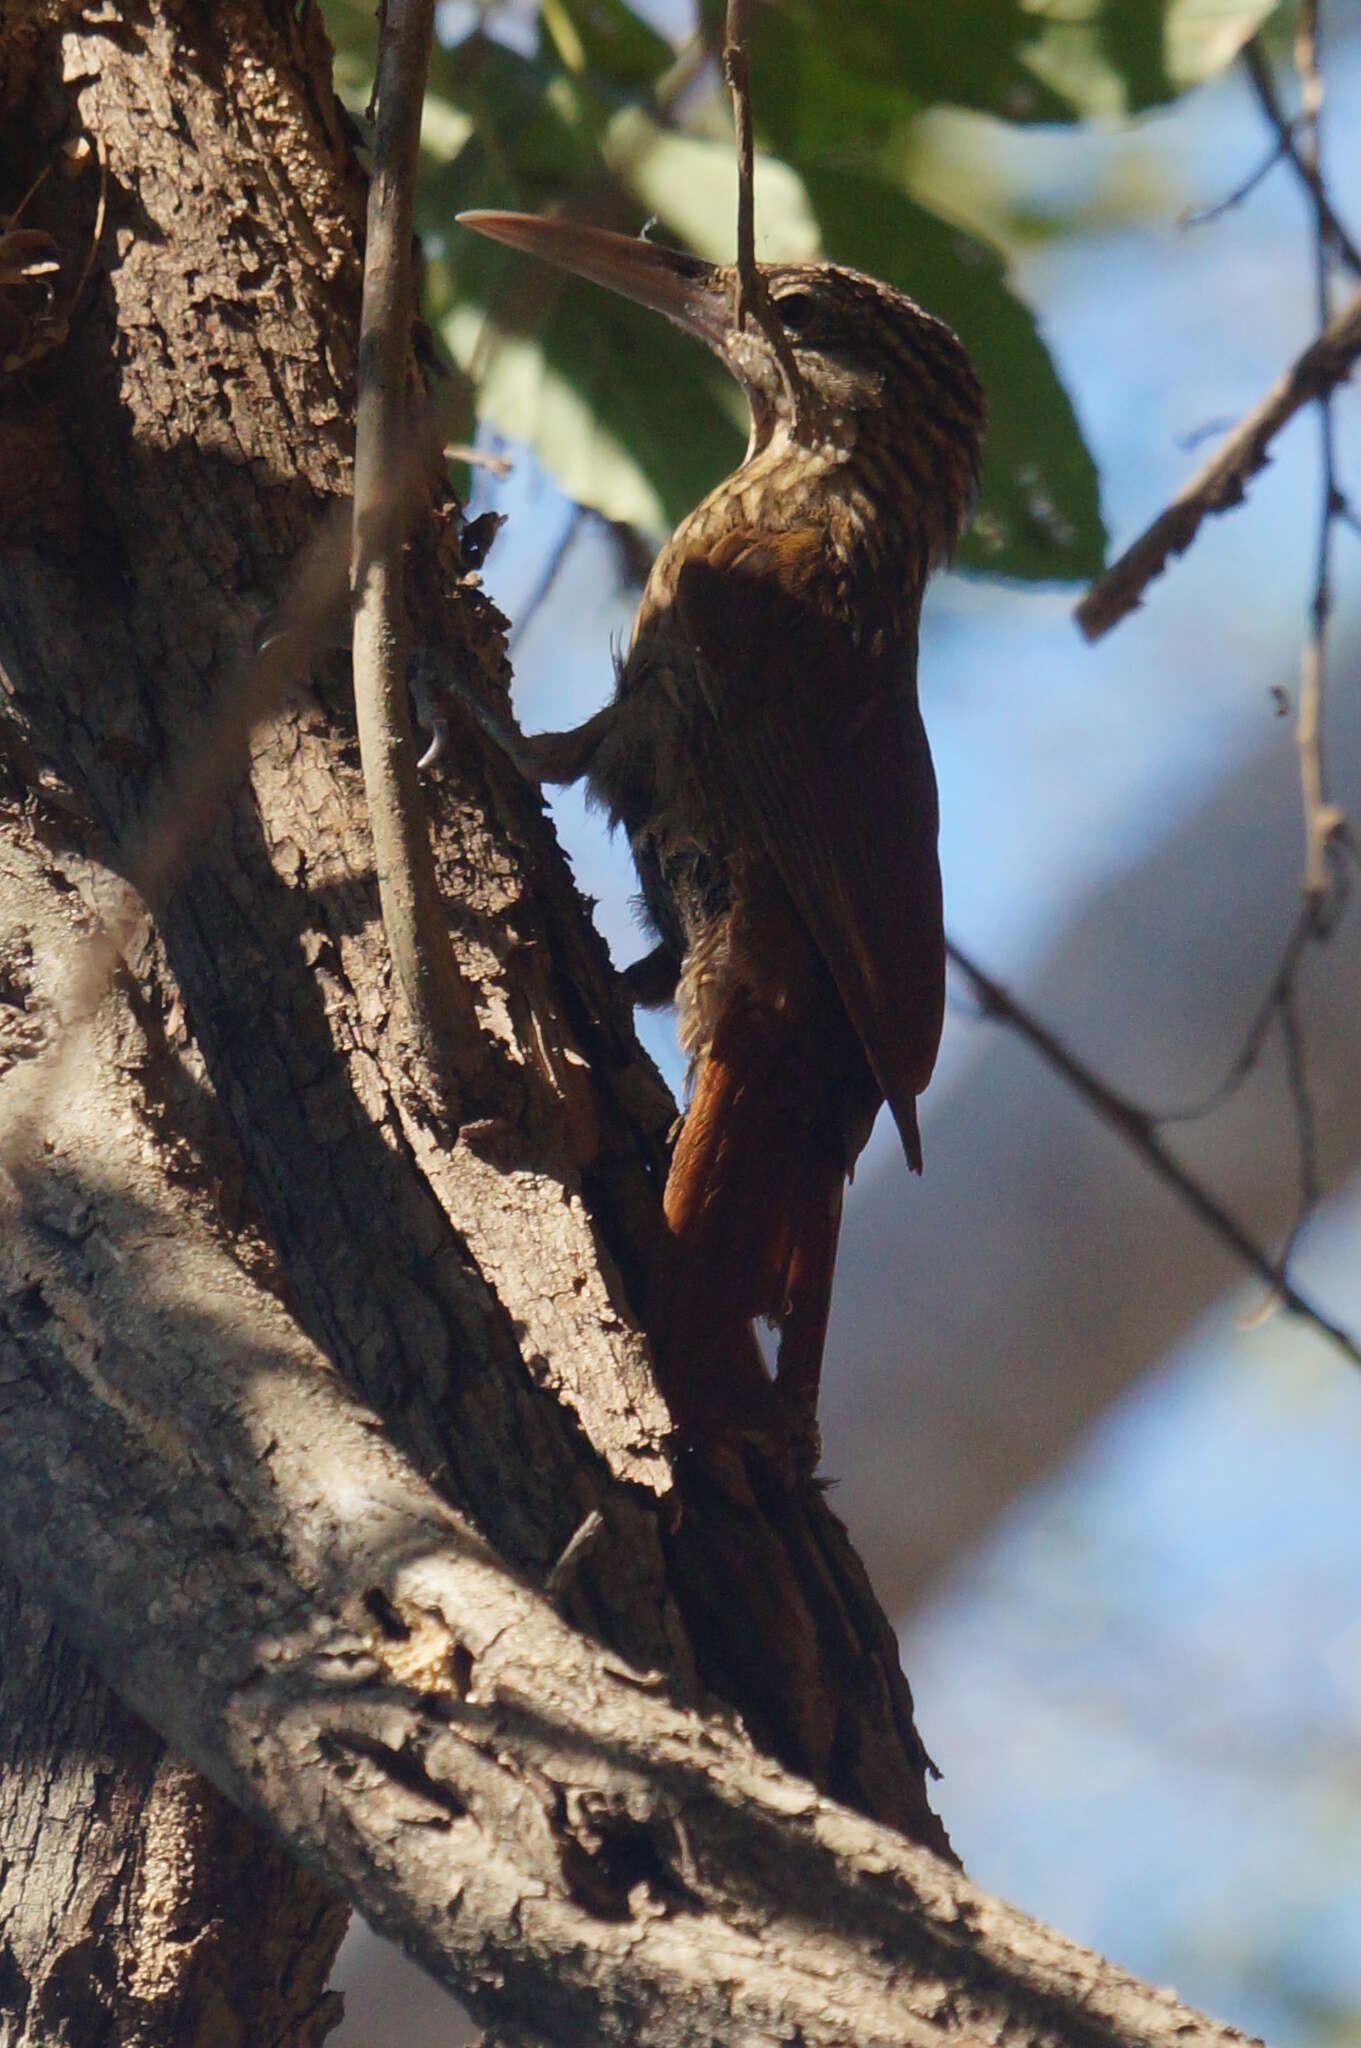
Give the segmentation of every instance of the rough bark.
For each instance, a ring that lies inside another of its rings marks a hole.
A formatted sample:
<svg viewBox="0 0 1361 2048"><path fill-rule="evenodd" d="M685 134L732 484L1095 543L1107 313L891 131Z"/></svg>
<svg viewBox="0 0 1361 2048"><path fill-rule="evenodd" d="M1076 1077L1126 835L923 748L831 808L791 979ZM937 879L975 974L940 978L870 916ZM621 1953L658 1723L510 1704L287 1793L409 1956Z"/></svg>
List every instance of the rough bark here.
<svg viewBox="0 0 1361 2048"><path fill-rule="evenodd" d="M276 0L155 0L83 11L0 0L1 203L26 188L74 125L99 140L107 165L107 222L66 338L0 388L0 449L44 447L53 516L0 530L0 987L11 1062L2 1114L26 1100L42 1141L17 1160L0 1227L0 1546L7 1567L175 1748L483 2010L574 2040L1021 2040L1074 2042L1228 2038L976 1893L907 1837L945 1851L892 1635L826 1502L735 1453L671 1462L640 1309L652 1292L668 1105L532 795L468 733L427 791L452 948L479 1017L450 1117L421 1096L391 986L343 674L327 676L253 736L248 775L202 822L199 858L144 915L101 1016L44 1095L64 951L119 896L121 864L178 748L193 746L321 513L348 489L362 191L313 11ZM216 1866L242 1909L225 1947L259 1938L250 1836L160 1825L153 1748L131 1722L82 1740L79 1688L46 1659L48 1691L14 1753L41 1758L46 1807L11 1810L0 1856L43 1855L66 1813L87 1830L69 1865L93 1902L43 1950L7 1950L5 1996L28 2005L79 1966L125 1984L169 1965L178 1906L139 1914L156 1946L139 1957L99 1873L178 1868L194 1899ZM493 694L504 687L500 624L460 564L457 516L442 509L408 552L413 636ZM31 206L77 278L95 223L94 179L49 177ZM309 1970L280 1986L279 2038L325 2023ZM284 1912L330 1938L325 1895L300 1878ZM104 1742L119 1762L116 1800L90 1764Z"/></svg>
<svg viewBox="0 0 1361 2048"><path fill-rule="evenodd" d="M264 2040L286 2048L314 2048L333 2024L341 2002L325 1988L349 1909L198 1774L168 1755L160 1739L106 1687L39 1609L8 1583L0 1587L0 2042L7 2048L89 2048L92 2043L126 2043L131 2048L244 2048Z"/></svg>
<svg viewBox="0 0 1361 2048"><path fill-rule="evenodd" d="M597 1542L576 1577L580 1618L603 1636L739 1702L776 1748L847 1797L939 1842L891 1634L860 1583L838 1526L813 1492L763 1517L737 1460L673 1473L634 1299L644 1297L661 1230L658 1190L672 1105L636 1044L627 1007L531 791L472 740L431 793L439 864L460 971L478 990L482 1037L462 1081L458 1127L439 1127L413 1093L394 1007L343 678L255 734L249 786L207 828L200 856L130 960L148 1047L140 1071L150 1140L175 1157L181 1187L210 1193L221 1228L415 1457L513 1563L542 1572L601 1503L621 1540ZM110 141L110 241L124 249L50 382L85 458L88 513L80 558L17 557L3 596L5 730L25 801L42 800L55 886L106 901L122 843L157 797L167 734L188 742L329 497L346 488L361 186L308 42L314 17L282 5L143 11L118 37L105 22L66 39L84 122ZM501 623L459 564L451 515L412 561L417 634L493 688L502 688ZM251 319L226 317L246 278ZM60 866L68 846L94 854L91 867ZM184 106L160 103L166 79L182 84Z"/></svg>
<svg viewBox="0 0 1361 2048"><path fill-rule="evenodd" d="M137 1022L123 1076L174 1212L227 1245L255 1288L286 1303L306 1338L383 1416L395 1439L510 1563L541 1578L593 1512L602 1524L570 1574L563 1600L576 1623L693 1699L708 1691L732 1703L770 1751L838 1796L943 1850L895 1644L840 1528L815 1492L796 1497L734 1456L671 1467L639 1315L660 1237L658 1189L671 1106L634 1039L628 1012L536 802L470 732L428 792L457 965L478 993L481 1038L462 1078L456 1125L441 1124L413 1088L384 948L343 672L334 673L254 736L248 782L203 822L201 855L129 948L127 995ZM202 729L325 507L348 490L363 191L314 12L281 4L111 6L89 12L16 3L0 9L4 195L10 204L75 131L97 138L107 161L107 221L66 340L0 387L0 444L44 448L54 516L0 524L0 755L10 849L40 859L49 904L89 916L116 899L122 849L155 805L170 758ZM414 634L494 692L504 688L500 623L459 561L456 516L437 512L408 559ZM37 900L8 873L0 922L12 1054L24 1064L52 1038ZM97 178L48 176L25 217L57 238L66 282L77 280L94 230ZM152 1854L134 1758L119 1816L124 1860ZM99 1119L82 1130L83 1168L98 1183L107 1133ZM41 1209L44 1173L32 1171L24 1192ZM12 1560L22 1581L29 1557L21 1528Z"/></svg>
<svg viewBox="0 0 1361 2048"><path fill-rule="evenodd" d="M140 1058L138 1021L119 993L106 1003L49 1126L41 1199L10 1206L0 1268L1 1550L123 1694L238 1803L270 1821L316 1870L486 2017L558 2043L661 2044L891 2048L948 2041L1221 2048L1240 2039L980 1893L939 1858L838 1805L758 1751L731 1717L678 1698L662 1671L637 1669L579 1630L423 1482L286 1314L216 1243L206 1214L186 1214L148 1154L129 1070ZM95 1125L104 1133L96 1165L83 1138Z"/></svg>
<svg viewBox="0 0 1361 2048"><path fill-rule="evenodd" d="M326 1988L349 1908L166 1747L101 1680L7 1572L0 1579L0 2043L5 2048L87 2048L95 2042L138 2048L220 2048L266 2040L285 2048L314 2048L339 2016L339 2001ZM31 1054L54 1029L53 973L70 949L71 927L41 868L21 869L15 845L0 843L0 1102L9 1110Z"/></svg>

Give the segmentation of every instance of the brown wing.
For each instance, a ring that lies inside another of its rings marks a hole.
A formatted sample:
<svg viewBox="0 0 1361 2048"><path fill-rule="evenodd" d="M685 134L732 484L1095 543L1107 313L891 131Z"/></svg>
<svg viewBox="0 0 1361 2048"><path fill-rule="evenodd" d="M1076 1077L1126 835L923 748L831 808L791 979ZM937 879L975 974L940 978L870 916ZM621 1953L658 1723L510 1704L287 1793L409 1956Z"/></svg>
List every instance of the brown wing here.
<svg viewBox="0 0 1361 2048"><path fill-rule="evenodd" d="M675 600L714 724L715 757L730 780L732 801L745 807L832 977L898 1125L910 1165L921 1170L915 1102L933 1070L943 1021L945 967L934 772L916 701L916 618L896 645L861 646L849 622L819 598L817 578L826 543L814 528L783 535L729 534L709 558L692 558L680 572Z"/></svg>

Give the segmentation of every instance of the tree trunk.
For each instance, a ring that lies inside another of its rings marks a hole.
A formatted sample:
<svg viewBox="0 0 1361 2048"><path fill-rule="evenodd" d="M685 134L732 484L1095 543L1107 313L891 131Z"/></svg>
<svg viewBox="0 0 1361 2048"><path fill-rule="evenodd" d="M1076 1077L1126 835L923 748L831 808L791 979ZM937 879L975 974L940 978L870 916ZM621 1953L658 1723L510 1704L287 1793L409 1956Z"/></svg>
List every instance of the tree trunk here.
<svg viewBox="0 0 1361 2048"><path fill-rule="evenodd" d="M313 2048L335 2022L341 2001L325 1988L349 1909L191 1769L169 1756L159 1738L111 1693L36 1607L7 1583L0 1590L0 2037L6 2048L87 2048L94 2042L136 2043L136 2048L245 2048L264 2040L289 2048Z"/></svg>
<svg viewBox="0 0 1361 2048"><path fill-rule="evenodd" d="M813 1489L793 1495L733 1454L672 1464L639 1311L656 1261L669 1100L634 1039L630 1015L532 793L468 730L426 788L452 944L482 1027L445 1120L411 1087L382 930L341 664L253 735L247 776L195 826L196 859L142 919L121 979L118 1071L165 1200L155 1228L211 1237L383 1420L397 1445L514 1569L541 1584L578 1531L592 1532L562 1577L560 1603L570 1622L637 1668L664 1674L677 1704L726 1700L769 1753L834 1797L946 1854L892 1634L836 1521ZM23 220L54 235L63 263L50 335L32 328L35 287L15 287L0 310L12 370L0 382L0 787L9 864L0 873L0 1004L9 1116L57 1033L62 942L118 904L128 845L156 809L170 763L199 743L322 513L349 491L363 189L315 10L275 0L66 8L56 0L0 0L0 201L8 208L46 170ZM310 2040L335 1916L311 1878L262 1872L257 1835L158 1753L138 1727L11 1602L4 1663L40 1654L44 1676L4 1752L34 1759L47 1805L3 1813L1 1855L49 1853L74 1813L70 1925L0 1948L4 2008L29 2009L78 1970L121 1992L162 1980L184 1924L208 1930L179 1949L234 1948L229 1980L252 1985L276 1955L262 1929L296 1927L310 1959L279 1978L278 2039ZM434 511L408 553L413 637L494 697L505 689L502 624L461 564L455 509ZM86 1213L70 1175L95 1199L117 1168L112 1111L71 1132L51 1102L39 1113L56 1149L22 1163L25 1216L79 1241ZM175 1885L130 1920L113 1885L151 1885L175 1841ZM6 1553L20 1585L38 1553L18 1528ZM180 1967L170 2011L212 2000ZM90 1332L94 1358L131 1341L113 1322ZM31 1304L15 1231L5 1283ZM83 134L98 151L82 170L61 144ZM135 2015L107 2038L138 2040Z"/></svg>
<svg viewBox="0 0 1361 2048"><path fill-rule="evenodd" d="M1226 2048L1239 2039L977 1891L943 1860L827 1799L755 1748L729 1715L690 1707L663 1671L641 1669L563 1619L573 1582L566 1560L541 1588L506 1564L413 1470L276 1301L246 1279L200 1217L184 1217L146 1150L127 1073L138 1031L117 991L106 1001L48 1121L49 1168L0 1254L0 1400L6 1471L0 1494L0 1554L22 1561L36 1591L116 1686L235 1801L276 1825L299 1854L485 2018L580 2048L846 2048L924 2048L1009 2041L1045 2048ZM81 1136L102 1130L98 1175L89 1172Z"/></svg>

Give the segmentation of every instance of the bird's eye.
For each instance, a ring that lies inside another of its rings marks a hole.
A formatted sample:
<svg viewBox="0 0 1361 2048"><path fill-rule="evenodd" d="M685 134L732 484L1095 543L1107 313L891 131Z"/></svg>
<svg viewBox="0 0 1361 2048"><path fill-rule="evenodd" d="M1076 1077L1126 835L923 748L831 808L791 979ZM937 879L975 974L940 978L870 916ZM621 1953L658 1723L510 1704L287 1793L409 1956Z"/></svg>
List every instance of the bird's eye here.
<svg viewBox="0 0 1361 2048"><path fill-rule="evenodd" d="M792 292L780 298L777 309L783 325L791 333L801 333L810 323L815 311L815 302L811 294L803 292Z"/></svg>

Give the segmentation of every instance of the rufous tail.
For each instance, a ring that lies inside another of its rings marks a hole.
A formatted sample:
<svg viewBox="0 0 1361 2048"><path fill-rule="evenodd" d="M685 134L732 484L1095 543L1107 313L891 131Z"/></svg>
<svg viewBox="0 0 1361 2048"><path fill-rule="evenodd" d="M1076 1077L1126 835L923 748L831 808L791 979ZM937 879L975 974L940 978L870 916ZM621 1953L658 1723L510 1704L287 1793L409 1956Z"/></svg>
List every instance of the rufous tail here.
<svg viewBox="0 0 1361 2048"><path fill-rule="evenodd" d="M848 1157L844 1123L845 1075L829 1074L825 1062L835 1050L813 1020L740 989L728 999L700 1068L668 1177L664 1205L674 1247L667 1326L673 1368L666 1391L682 1425L701 1435L771 1416L771 1388L750 1329L754 1318L768 1318L779 1330L779 1403L796 1427L813 1426Z"/></svg>

